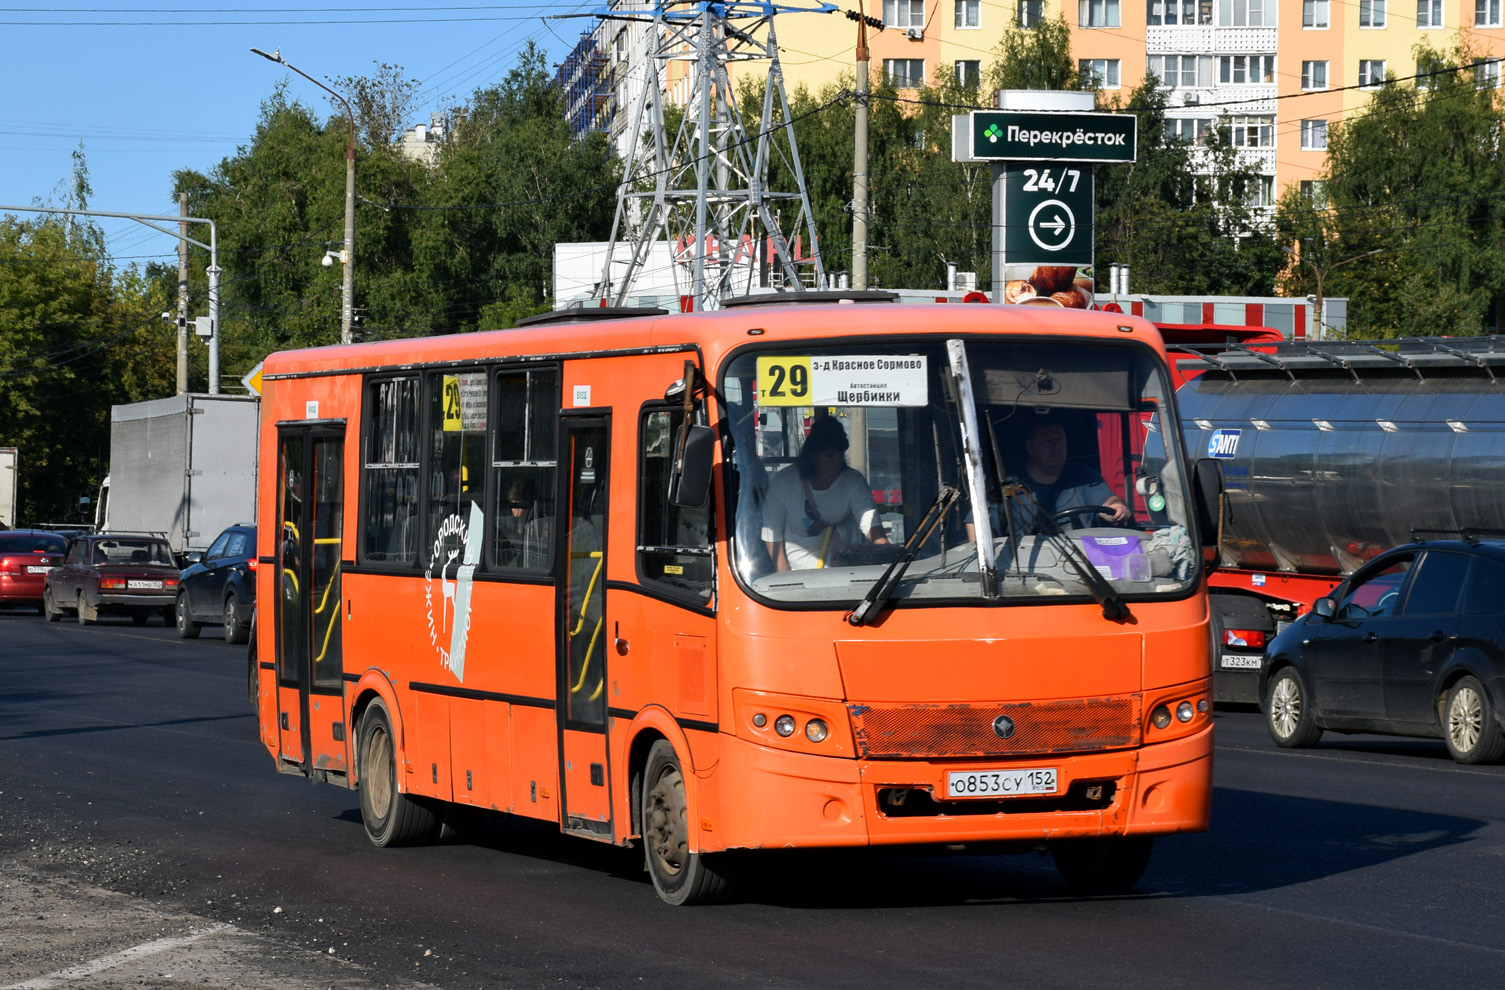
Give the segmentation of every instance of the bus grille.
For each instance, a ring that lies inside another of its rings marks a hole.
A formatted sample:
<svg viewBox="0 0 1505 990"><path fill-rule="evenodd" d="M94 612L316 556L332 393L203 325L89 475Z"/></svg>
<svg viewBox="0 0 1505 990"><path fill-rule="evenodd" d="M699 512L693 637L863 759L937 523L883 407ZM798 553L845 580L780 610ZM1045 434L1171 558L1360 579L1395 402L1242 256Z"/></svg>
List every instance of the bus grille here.
<svg viewBox="0 0 1505 990"><path fill-rule="evenodd" d="M1139 697L1137 696L989 705L959 704L879 705L849 704L858 753L865 757L923 758L1046 754L1128 748L1141 742ZM1002 715L1013 723L1013 733L1004 739L993 728Z"/></svg>

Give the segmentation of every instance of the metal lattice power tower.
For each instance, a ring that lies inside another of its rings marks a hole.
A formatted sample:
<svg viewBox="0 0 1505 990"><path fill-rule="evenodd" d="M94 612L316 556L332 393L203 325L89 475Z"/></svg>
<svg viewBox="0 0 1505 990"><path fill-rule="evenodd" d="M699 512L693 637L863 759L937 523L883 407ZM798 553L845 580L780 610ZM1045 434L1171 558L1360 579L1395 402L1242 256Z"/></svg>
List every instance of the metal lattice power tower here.
<svg viewBox="0 0 1505 990"><path fill-rule="evenodd" d="M826 286L815 227L792 127L770 125L778 113L785 124L791 117L778 55L773 19L779 12L830 13L838 9L829 3L693 2L658 1L653 8L634 13L618 8L598 12L612 20L652 20L645 82L634 103L629 144L615 218L597 294L604 305L624 305L656 242L668 242L678 294L695 310L715 309L720 301L765 287L795 291ZM767 60L760 132L746 132L727 70L728 63ZM685 62L684 117L671 141L663 115L669 62ZM794 178L797 191L776 192L767 187L768 166L775 155Z"/></svg>

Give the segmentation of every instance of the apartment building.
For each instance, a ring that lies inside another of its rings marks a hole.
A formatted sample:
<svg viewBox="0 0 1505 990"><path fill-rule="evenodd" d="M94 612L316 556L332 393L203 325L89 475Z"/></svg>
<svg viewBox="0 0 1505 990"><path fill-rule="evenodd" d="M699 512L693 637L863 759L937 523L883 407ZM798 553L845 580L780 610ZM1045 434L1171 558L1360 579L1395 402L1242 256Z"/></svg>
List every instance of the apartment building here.
<svg viewBox="0 0 1505 990"><path fill-rule="evenodd" d="M943 72L970 82L983 76L1006 26L1028 26L1061 12L1072 30L1072 51L1080 66L1106 94L1127 96L1152 70L1170 90L1170 129L1195 142L1216 122L1229 127L1236 143L1266 180L1254 196L1268 204L1288 185L1312 182L1324 164L1329 126L1363 110L1387 75L1403 79L1417 74L1415 47L1424 41L1433 51L1448 51L1463 37L1484 60L1473 72L1481 85L1500 86L1505 48L1502 0L874 0L865 12L883 18L885 30L869 32L872 67L900 86L936 83ZM790 14L778 17L777 29L787 86L817 90L852 72L857 25L840 15Z"/></svg>

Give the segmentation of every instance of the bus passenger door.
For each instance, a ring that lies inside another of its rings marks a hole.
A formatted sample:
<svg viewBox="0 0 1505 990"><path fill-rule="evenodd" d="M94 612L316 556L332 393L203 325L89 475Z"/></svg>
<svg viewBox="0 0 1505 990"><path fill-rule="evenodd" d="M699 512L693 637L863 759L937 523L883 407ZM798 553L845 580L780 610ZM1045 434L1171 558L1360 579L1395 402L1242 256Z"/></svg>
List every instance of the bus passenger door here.
<svg viewBox="0 0 1505 990"><path fill-rule="evenodd" d="M279 598L275 608L280 748L280 762L310 776L348 773L347 736L344 717L341 611L343 606L341 583L343 504L343 426L317 425L279 427L277 501L277 585Z"/></svg>
<svg viewBox="0 0 1505 990"><path fill-rule="evenodd" d="M557 611L557 707L560 744L560 793L564 831L610 840L613 836L607 751L607 648L609 628L605 612L609 446L609 421L603 417L567 418L563 421L558 531L564 535L558 543L560 557Z"/></svg>

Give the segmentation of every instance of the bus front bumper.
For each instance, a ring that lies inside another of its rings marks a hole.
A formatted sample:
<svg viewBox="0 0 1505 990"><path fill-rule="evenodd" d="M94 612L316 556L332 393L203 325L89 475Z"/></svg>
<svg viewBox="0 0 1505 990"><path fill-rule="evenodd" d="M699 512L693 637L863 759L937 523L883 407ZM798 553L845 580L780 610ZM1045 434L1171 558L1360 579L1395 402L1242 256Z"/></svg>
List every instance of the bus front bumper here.
<svg viewBox="0 0 1505 990"><path fill-rule="evenodd" d="M1210 725L1190 736L1133 750L1100 753L977 760L861 760L829 758L777 750L733 738L723 738L718 768L719 807L702 809L701 850L920 844L999 843L1035 844L1070 838L1128 834L1151 835L1205 830L1209 821L1212 784L1212 730ZM948 773L1026 770L1054 770L1057 786L1051 795L945 799Z"/></svg>

